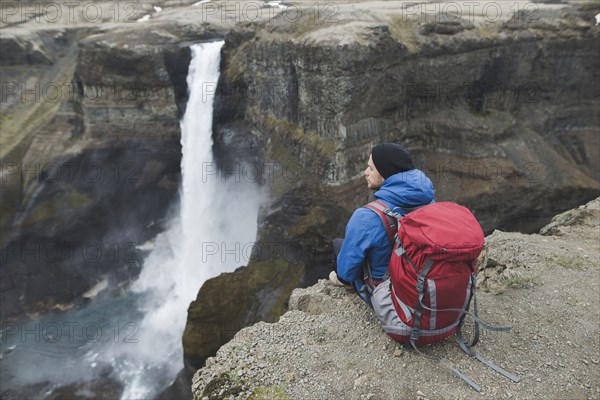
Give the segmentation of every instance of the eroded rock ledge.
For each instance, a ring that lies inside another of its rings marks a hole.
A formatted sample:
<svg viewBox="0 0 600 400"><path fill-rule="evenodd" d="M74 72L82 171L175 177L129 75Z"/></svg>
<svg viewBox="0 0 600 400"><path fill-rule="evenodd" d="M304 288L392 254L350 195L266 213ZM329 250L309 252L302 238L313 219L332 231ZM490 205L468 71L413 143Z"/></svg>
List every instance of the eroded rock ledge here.
<svg viewBox="0 0 600 400"><path fill-rule="evenodd" d="M513 325L513 333L484 333L477 350L484 356L521 376L522 381L516 384L506 380L476 361L464 355L452 339L425 349L437 357L445 357L483 386L485 398L599 398L600 390L596 378L600 370L600 347L597 340L600 329L598 288L600 284L598 231L600 227L600 198L556 218L552 224L553 233L527 235L497 231L486 238L486 253L480 259L479 300L482 317L490 322ZM290 310L275 324L261 322L242 330L194 375L193 391L195 399L330 399L334 398L357 399L427 398L431 399L472 398L475 392L443 368L410 351L403 350L384 334L377 319L355 295L321 280L315 286L294 290L290 300Z"/></svg>

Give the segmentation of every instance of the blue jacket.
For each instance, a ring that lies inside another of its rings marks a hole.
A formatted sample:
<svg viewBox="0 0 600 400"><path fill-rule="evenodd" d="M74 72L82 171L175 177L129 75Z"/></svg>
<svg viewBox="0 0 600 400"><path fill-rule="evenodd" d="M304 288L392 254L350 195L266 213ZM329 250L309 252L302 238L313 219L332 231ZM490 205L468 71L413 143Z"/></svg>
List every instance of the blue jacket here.
<svg viewBox="0 0 600 400"><path fill-rule="evenodd" d="M355 281L362 281L362 266L365 261L369 264L374 279L381 279L387 272L392 250L392 245L386 233L382 222L376 213L366 208L358 208L353 214L346 227L344 242L337 259L337 274L341 281L348 284ZM393 175L385 179L379 190L375 192L374 197L391 208L398 207L410 208L434 202L434 188L429 178L421 171L416 169ZM406 212L395 210L402 214Z"/></svg>

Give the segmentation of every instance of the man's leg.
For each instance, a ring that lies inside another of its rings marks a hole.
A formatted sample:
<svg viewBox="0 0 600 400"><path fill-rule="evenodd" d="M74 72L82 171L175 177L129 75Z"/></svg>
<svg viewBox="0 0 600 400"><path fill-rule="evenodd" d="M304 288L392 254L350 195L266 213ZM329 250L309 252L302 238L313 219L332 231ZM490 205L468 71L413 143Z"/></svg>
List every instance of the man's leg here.
<svg viewBox="0 0 600 400"><path fill-rule="evenodd" d="M344 239L339 238L335 238L332 243L333 247L334 261L334 269L337 273L337 258L342 247Z"/></svg>

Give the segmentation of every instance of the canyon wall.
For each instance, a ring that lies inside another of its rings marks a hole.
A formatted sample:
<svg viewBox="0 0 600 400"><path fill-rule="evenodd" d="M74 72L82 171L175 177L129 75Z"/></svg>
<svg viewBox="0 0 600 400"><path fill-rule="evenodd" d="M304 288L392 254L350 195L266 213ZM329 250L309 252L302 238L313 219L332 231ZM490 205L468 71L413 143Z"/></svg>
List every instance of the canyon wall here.
<svg viewBox="0 0 600 400"><path fill-rule="evenodd" d="M596 197L600 189L599 119L600 61L597 55L600 32L593 23L599 7L593 4L542 10L534 16L521 12L496 24L478 20L408 17L392 1L389 8L341 2L333 17L311 12L291 21L282 13L265 21L206 21L201 9L180 3L145 24L84 24L40 26L31 21L5 27L0 35L2 56L2 219L1 320L67 308L84 301L86 292L104 278L116 294L137 276L145 255L143 244L165 228L171 207L177 205L180 168L179 120L187 102L186 80L191 43L224 37L220 81L209 86L217 90L214 127L215 153L224 172L263 185L267 195L260 214L258 240L246 268L207 281L190 307L188 324L183 340L187 365L197 368L239 329L260 320L274 321L285 311L290 293L296 287L312 284L331 268L330 239L343 235L345 223L354 209L370 200L362 175L372 144L389 140L404 144L435 184L437 201L455 201L471 208L488 234L495 229L536 231L555 214Z"/></svg>

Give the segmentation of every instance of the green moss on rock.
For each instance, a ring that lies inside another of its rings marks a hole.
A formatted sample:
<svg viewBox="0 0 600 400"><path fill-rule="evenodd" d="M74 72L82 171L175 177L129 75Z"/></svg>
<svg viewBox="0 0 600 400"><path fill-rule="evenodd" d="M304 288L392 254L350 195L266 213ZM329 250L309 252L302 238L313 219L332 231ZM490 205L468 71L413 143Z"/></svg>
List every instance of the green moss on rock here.
<svg viewBox="0 0 600 400"><path fill-rule="evenodd" d="M308 131L299 125L272 115L263 113L257 108L253 108L251 112L261 129L267 133L270 140L269 158L275 162L280 169L270 187L272 197L278 198L301 182L310 185L318 185L327 179L333 157L338 144L334 139L322 137L314 132Z"/></svg>
<svg viewBox="0 0 600 400"><path fill-rule="evenodd" d="M279 385L275 385L270 387L260 386L254 389L248 400L287 400L290 398L285 394L283 386Z"/></svg>
<svg viewBox="0 0 600 400"><path fill-rule="evenodd" d="M22 222L22 226L26 226L48 221L54 219L62 219L66 211L67 213L73 213L73 211L81 209L85 207L93 201L91 198L74 189L69 191L58 192L50 199L35 206Z"/></svg>
<svg viewBox="0 0 600 400"><path fill-rule="evenodd" d="M21 198L21 178L17 166L10 166L7 164L2 166L2 179L1 177L2 190L0 193L0 226L3 227L11 221L19 206Z"/></svg>
<svg viewBox="0 0 600 400"><path fill-rule="evenodd" d="M295 235L303 235L309 232L316 227L321 226L325 226L329 218L328 210L319 206L311 208L308 214L300 218L296 224L291 228L290 232Z"/></svg>
<svg viewBox="0 0 600 400"><path fill-rule="evenodd" d="M184 357L191 365L200 367L206 358L216 353L220 346L232 339L236 332L245 326L258 320L275 321L285 310L286 302L294 288L298 287L304 272L304 266L298 262L291 262L281 257L271 255L262 261L251 261L248 266L231 273L225 273L206 281L200 290L196 300L189 305L187 323L183 337Z"/></svg>

